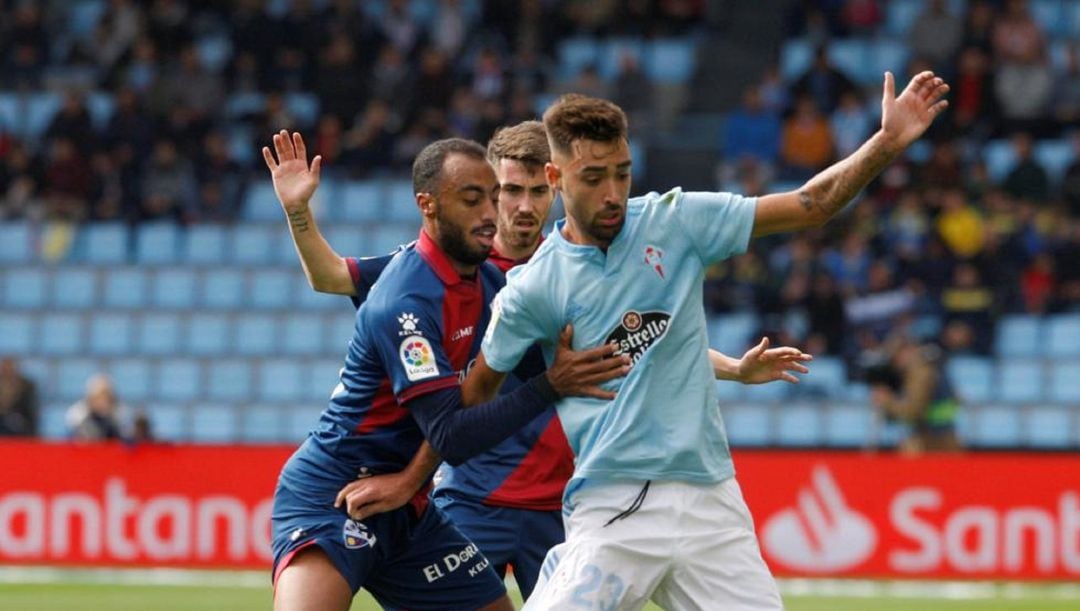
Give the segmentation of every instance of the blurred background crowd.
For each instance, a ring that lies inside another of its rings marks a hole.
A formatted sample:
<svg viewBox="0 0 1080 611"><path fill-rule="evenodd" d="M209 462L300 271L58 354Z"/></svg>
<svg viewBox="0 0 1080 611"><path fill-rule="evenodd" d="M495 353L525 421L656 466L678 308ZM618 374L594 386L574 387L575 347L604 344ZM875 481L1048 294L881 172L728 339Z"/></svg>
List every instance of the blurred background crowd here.
<svg viewBox="0 0 1080 611"><path fill-rule="evenodd" d="M630 115L636 193L672 188L728 190L752 195L793 188L858 147L878 127L882 73L891 69L901 84L919 70L933 69L951 84L950 107L922 140L872 184L846 214L817 231L756 241L750 253L710 269L705 288L715 346L737 353L760 332L845 364L840 383L857 378L894 329L940 344L948 355L969 358L958 381L973 401L1080 403L1080 388L1068 381L1080 368L1080 107L1080 3L1067 0L600 0L81 0L36 2L0 0L0 225L26 247L8 247L3 298L11 329L21 322L34 329L0 344L0 351L26 358L48 379L59 377L69 355L85 356L78 374L116 367L133 355L189 357L190 364L151 360L141 400L180 404L237 401L243 392L213 394L216 358L235 357L255 397L273 350L249 352L241 329L208 353L183 343L193 312L214 308L209 265L235 266L239 297L221 310L228 330L245 309L277 316L299 304L301 288L286 302L269 294L302 283L294 263L259 151L276 129L299 129L325 161L320 216L339 230L334 246L345 254L373 254L416 235L407 177L413 156L430 141L455 135L485 141L498 126L533 118L559 93L574 91L613 99ZM143 314L155 306L176 312L176 352L148 347ZM90 270L92 296L73 305L53 296L68 270ZM54 351L43 338L57 329L51 311L79 338ZM309 359L338 356L343 336L297 354ZM342 311L311 305L324 339ZM1022 375L1007 360L1025 359L1038 365L1038 376ZM294 394L266 400L293 404L308 396L304 378ZM108 292L118 285L146 295L111 301ZM176 377L211 390L166 390ZM50 396L74 399L82 388L71 382ZM98 315L136 313L110 328ZM95 346L97 336L127 339L118 347ZM1064 358L1070 368L1059 374L1047 357ZM844 401L866 401L866 393L844 391ZM40 301L25 297L26 284L39 287ZM266 324L265 333L283 342L280 328ZM118 272L140 279L131 286L114 278ZM1014 376L1022 388L999 392ZM186 300L172 294L186 286L193 296ZM180 417L194 431L198 415Z"/></svg>

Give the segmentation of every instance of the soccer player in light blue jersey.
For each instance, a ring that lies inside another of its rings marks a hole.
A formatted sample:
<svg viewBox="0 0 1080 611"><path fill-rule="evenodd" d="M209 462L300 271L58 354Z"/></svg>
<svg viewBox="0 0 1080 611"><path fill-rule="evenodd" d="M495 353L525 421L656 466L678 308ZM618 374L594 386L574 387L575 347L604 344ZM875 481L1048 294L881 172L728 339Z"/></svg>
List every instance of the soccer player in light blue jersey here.
<svg viewBox="0 0 1080 611"><path fill-rule="evenodd" d="M549 183L561 193L567 214L527 264L510 271L507 284L496 299L479 358L462 391L466 397L490 397L529 347L540 341L550 361L562 328L572 323L574 348L612 343L634 363L628 375L608 383L616 399L566 398L556 408L576 458L574 474L563 498L567 541L549 552L527 609L639 609L650 599L669 609L781 609L782 601L758 548L752 522L735 478L710 367L702 295L704 272L710 264L745 252L752 237L819 226L832 217L924 131L945 107L946 84L931 72L916 75L897 98L892 74L885 74L881 128L855 153L818 174L796 191L751 199L728 193L689 193L678 189L629 199L631 168L625 113L611 102L575 95L561 97L545 112L544 122L553 158L546 168Z"/></svg>

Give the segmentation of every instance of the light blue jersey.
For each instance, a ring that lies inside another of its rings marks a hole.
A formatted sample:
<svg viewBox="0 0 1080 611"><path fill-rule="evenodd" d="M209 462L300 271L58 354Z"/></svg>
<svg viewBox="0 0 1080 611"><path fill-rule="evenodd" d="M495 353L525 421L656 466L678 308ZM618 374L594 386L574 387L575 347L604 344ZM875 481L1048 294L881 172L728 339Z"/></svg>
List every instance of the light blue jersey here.
<svg viewBox="0 0 1080 611"><path fill-rule="evenodd" d="M612 402L586 398L566 398L557 405L559 416L576 457L574 474L568 493L586 480L679 480L697 483L717 483L734 474L718 403L713 372L707 357L708 344L702 291L705 269L714 262L745 252L751 235L756 200L725 193L684 193L678 190L629 199L624 227L605 253L596 247L571 244L561 234L562 220L527 265L510 270L507 286L498 294L482 348L487 363L497 371L511 371L531 344L540 341L550 365L560 331L568 322L574 325L573 349L579 350L614 341L635 362L628 376L608 384L618 395Z"/></svg>

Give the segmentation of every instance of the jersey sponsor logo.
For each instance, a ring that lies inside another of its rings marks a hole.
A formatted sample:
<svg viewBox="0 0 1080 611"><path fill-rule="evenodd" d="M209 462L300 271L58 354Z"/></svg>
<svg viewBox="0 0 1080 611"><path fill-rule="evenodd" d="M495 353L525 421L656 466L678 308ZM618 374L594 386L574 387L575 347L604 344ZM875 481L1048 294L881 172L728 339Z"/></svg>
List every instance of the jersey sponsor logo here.
<svg viewBox="0 0 1080 611"><path fill-rule="evenodd" d="M665 275L662 261L664 254L662 250L657 247L650 245L646 245L644 252L644 260L645 264L651 267L658 275L661 279L665 279Z"/></svg>
<svg viewBox="0 0 1080 611"><path fill-rule="evenodd" d="M472 336L474 332L474 328L472 325L456 330L451 336L450 340L455 341Z"/></svg>
<svg viewBox="0 0 1080 611"><path fill-rule="evenodd" d="M622 316L619 326L612 330L605 339L605 343L614 344L617 348L615 355L628 354L632 362L636 363L653 344L665 334L670 323L671 314L659 311L640 313L632 310L627 312Z"/></svg>
<svg viewBox="0 0 1080 611"><path fill-rule="evenodd" d="M489 561L480 552L475 544L470 543L459 552L453 552L443 557L442 561L424 567L422 571L428 583L431 583L445 577L463 567L467 567L468 577L476 577L489 567ZM472 566L468 566L471 562Z"/></svg>
<svg viewBox="0 0 1080 611"><path fill-rule="evenodd" d="M433 351L428 340L419 336L411 336L402 341L400 348L401 360L406 372L408 380L415 381L436 376L439 374Z"/></svg>
<svg viewBox="0 0 1080 611"><path fill-rule="evenodd" d="M376 544L377 538L363 523L349 519L344 522L343 533L343 538L346 549L359 549L367 547L372 547Z"/></svg>
<svg viewBox="0 0 1080 611"><path fill-rule="evenodd" d="M413 313L402 313L397 319L402 328L399 332L399 336L423 335L421 331L417 329L418 320Z"/></svg>
<svg viewBox="0 0 1080 611"><path fill-rule="evenodd" d="M762 532L762 540L767 551L781 562L795 569L817 573L828 573L852 568L864 562L874 553L878 539L875 527L867 517L849 507L835 479L827 467L820 465L813 469L810 485L799 490L797 505L778 512L765 523Z"/></svg>

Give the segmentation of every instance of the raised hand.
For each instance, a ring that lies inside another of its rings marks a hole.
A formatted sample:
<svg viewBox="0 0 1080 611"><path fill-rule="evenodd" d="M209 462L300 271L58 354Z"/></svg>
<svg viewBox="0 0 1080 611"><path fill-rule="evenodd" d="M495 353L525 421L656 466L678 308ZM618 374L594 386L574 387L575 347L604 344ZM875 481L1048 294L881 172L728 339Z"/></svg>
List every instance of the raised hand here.
<svg viewBox="0 0 1080 611"><path fill-rule="evenodd" d="M737 379L744 384L760 384L780 380L792 383L798 383L799 379L790 372L808 373L809 369L801 363L812 361L813 357L795 348L785 347L769 349L769 341L767 336L757 345L747 351L739 361Z"/></svg>
<svg viewBox="0 0 1080 611"><path fill-rule="evenodd" d="M302 136L297 131L291 134L286 130L282 130L273 136L274 155L267 146L262 148L263 157L271 173L276 194L288 214L305 207L319 184L322 156L315 156L309 168L306 148Z"/></svg>
<svg viewBox="0 0 1080 611"><path fill-rule="evenodd" d="M554 361L546 373L552 386L560 396L583 396L609 400L614 399L616 393L602 389L599 385L607 381L626 375L630 369L630 359L627 355L615 356L616 347L610 343L582 351L572 351L571 346L573 331L572 326L567 325L560 334Z"/></svg>
<svg viewBox="0 0 1080 611"><path fill-rule="evenodd" d="M882 105L882 131L901 148L905 148L921 136L939 114L947 108L948 102L942 98L949 90L949 86L931 71L924 71L913 77L899 97L895 97L895 86L893 73L885 72Z"/></svg>

